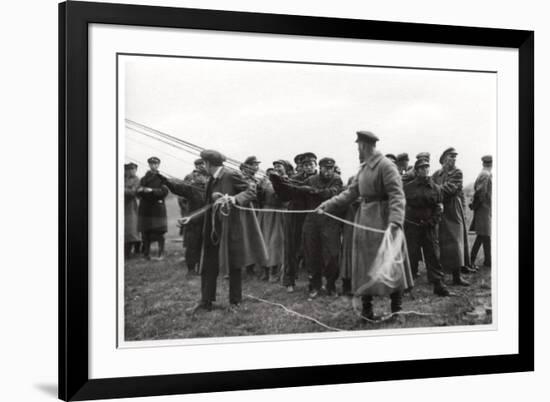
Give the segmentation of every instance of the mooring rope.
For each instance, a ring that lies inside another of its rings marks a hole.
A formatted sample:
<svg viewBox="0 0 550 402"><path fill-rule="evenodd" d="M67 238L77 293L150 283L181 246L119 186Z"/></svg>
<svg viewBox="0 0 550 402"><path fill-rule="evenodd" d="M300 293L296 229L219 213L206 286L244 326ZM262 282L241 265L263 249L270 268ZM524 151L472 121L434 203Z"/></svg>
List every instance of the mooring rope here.
<svg viewBox="0 0 550 402"><path fill-rule="evenodd" d="M263 299L247 294L244 295L244 296L264 303L279 307L283 309L288 313L306 319L315 323L331 331L336 331L341 332L346 330L330 326L314 318L304 314L299 313L287 307L280 303L273 302Z"/></svg>

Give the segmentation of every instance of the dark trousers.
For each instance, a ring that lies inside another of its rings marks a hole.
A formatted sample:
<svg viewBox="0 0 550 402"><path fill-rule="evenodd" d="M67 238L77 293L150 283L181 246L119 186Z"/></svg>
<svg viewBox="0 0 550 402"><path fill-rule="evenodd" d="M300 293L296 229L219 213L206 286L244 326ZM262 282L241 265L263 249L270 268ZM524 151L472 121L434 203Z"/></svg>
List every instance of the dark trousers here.
<svg viewBox="0 0 550 402"><path fill-rule="evenodd" d="M294 286L298 270L300 256L302 248L302 228L304 220L303 214L288 214L285 216L284 227L284 267L283 286Z"/></svg>
<svg viewBox="0 0 550 402"><path fill-rule="evenodd" d="M308 272L310 281L310 290L320 290L322 285L322 281L323 275L326 279L326 285L327 291L332 292L336 290L335 283L339 275L338 259L340 248L340 224L325 216L316 214L308 214L303 227L303 235L304 257L306 268Z"/></svg>
<svg viewBox="0 0 550 402"><path fill-rule="evenodd" d="M483 246L484 258L484 265L490 267L492 263L491 250L491 237L484 235L477 235L472 248L471 253L471 261L474 265L478 252L482 245Z"/></svg>
<svg viewBox="0 0 550 402"><path fill-rule="evenodd" d="M418 272L418 264L422 257L422 251L423 249L428 278L429 282L440 282L444 276L440 262L440 256L437 238L437 231L436 227L424 225L420 226L409 222L405 222L405 233L409 258L411 265L411 272L416 275Z"/></svg>
<svg viewBox="0 0 550 402"><path fill-rule="evenodd" d="M185 260L189 271L194 271L196 266L200 261L200 256L202 244L202 221L198 221L198 223L192 223L185 227L184 234Z"/></svg>
<svg viewBox="0 0 550 402"><path fill-rule="evenodd" d="M151 244L153 242L158 242L158 253L159 257L164 252L165 242L164 233L160 233L155 231L148 231L142 233L143 245L143 254L145 257L149 257Z"/></svg>
<svg viewBox="0 0 550 402"><path fill-rule="evenodd" d="M402 307L402 303L403 291L401 290L397 290L390 294L391 305L391 309L392 313L400 311ZM373 296L367 295L362 296L362 305L364 313L372 312L372 304Z"/></svg>
<svg viewBox="0 0 550 402"><path fill-rule="evenodd" d="M204 259L201 274L201 303L209 304L216 300L216 295L217 279L219 272L219 247L214 245L208 240L205 249ZM242 267L229 266L229 302L232 304L236 304L242 301Z"/></svg>

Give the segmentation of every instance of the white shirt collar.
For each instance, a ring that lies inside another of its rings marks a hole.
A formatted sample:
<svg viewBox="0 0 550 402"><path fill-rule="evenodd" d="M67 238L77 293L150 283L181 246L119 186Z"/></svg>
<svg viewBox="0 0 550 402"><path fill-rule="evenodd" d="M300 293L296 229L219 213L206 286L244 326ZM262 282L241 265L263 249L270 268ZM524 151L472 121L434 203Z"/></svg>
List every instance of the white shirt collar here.
<svg viewBox="0 0 550 402"><path fill-rule="evenodd" d="M223 167L224 166L220 166L214 173L213 175L212 175L214 179L217 179L219 176Z"/></svg>

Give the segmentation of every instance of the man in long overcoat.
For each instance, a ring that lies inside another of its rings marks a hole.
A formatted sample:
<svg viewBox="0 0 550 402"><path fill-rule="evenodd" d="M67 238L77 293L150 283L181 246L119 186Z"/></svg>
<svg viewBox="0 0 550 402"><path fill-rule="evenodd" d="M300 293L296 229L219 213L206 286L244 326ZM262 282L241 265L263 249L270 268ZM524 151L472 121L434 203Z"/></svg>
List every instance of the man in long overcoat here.
<svg viewBox="0 0 550 402"><path fill-rule="evenodd" d="M333 211L347 207L361 197L362 201L355 218L355 223L381 230L390 230L394 237L403 227L405 216L405 198L400 175L395 165L376 149L377 135L367 131L358 131L357 138L358 150L361 164L359 171L351 184L345 191L321 204L318 208L320 213ZM404 242L400 251L403 257L402 268L402 275L396 278L392 286L374 286L364 289L364 285L370 283L374 280L373 276L378 268L374 263L384 235L378 232L355 228L353 237L352 288L353 292L361 292L363 304L362 317L369 319L375 318L373 313L372 302L373 295L390 295L392 313L398 313L402 308L402 295L404 290L414 286Z"/></svg>
<svg viewBox="0 0 550 402"><path fill-rule="evenodd" d="M125 189L124 193L125 205L125 218L124 222L125 226L125 257L129 258L133 247L135 253L139 252L141 241L138 229L138 206L137 191L140 185L140 179L136 176L137 166L135 163L129 163L125 165L125 175L124 179Z"/></svg>
<svg viewBox="0 0 550 402"><path fill-rule="evenodd" d="M156 157L150 157L148 161L150 169L140 181L140 186L137 191L140 201L138 212L139 218L139 230L142 234L143 244L143 253L145 258L149 259L151 243L158 242L158 255L157 259L162 259L164 255L164 250L165 242L164 235L167 231L167 215L165 199L169 192L162 182L158 171L160 163L160 159Z"/></svg>
<svg viewBox="0 0 550 402"><path fill-rule="evenodd" d="M197 305L192 308L190 312L201 310L211 311L213 303L216 299L217 278L220 271L229 273L229 301L232 309L236 309L242 301L242 267L252 264L265 265L267 258L267 251L255 213L240 215L234 205L246 205L257 196L255 189L249 185L242 173L236 170L226 168L223 164L225 157L217 151L211 150L204 150L200 155L206 164L206 169L210 176L206 189L205 197L206 203L213 206L205 211L202 235L202 245L200 271L201 275L201 299ZM184 195L189 188L188 184L163 178L163 182L177 195ZM219 203L220 199L228 202L224 204Z"/></svg>
<svg viewBox="0 0 550 402"><path fill-rule="evenodd" d="M492 262L491 255L491 237L492 203L492 155L487 155L482 157L483 169L477 178L474 184L474 190L475 190L473 202L470 206L474 211L474 217L471 224L470 230L475 231L477 235L471 253L471 261L474 265L480 246L483 245L484 257L484 266L491 267Z"/></svg>
<svg viewBox="0 0 550 402"><path fill-rule="evenodd" d="M468 286L470 284L461 277L461 268L470 266L466 223L464 213L463 176L462 171L455 166L457 153L454 147L450 147L444 151L440 158L442 168L435 172L432 177L435 183L442 187L443 197L443 212L439 227L440 260L444 271L452 274L454 285Z"/></svg>

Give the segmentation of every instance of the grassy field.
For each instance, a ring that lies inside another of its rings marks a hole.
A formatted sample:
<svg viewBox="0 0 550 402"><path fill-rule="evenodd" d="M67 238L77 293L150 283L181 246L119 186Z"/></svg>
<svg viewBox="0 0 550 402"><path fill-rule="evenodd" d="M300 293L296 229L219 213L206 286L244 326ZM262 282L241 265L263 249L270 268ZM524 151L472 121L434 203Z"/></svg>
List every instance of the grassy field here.
<svg viewBox="0 0 550 402"><path fill-rule="evenodd" d="M181 243L176 243L174 236L167 244L167 258L163 261L148 261L138 258L130 259L125 266L125 337L127 341L272 334L307 333L329 331L321 325L289 313L279 306L257 301L250 296L281 304L294 311L314 318L331 327L346 330L354 330L487 324L491 322L491 270L483 267L478 273L465 276L473 285L467 288L450 286L453 296L444 298L434 296L431 287L427 282L423 268L412 292L404 296L403 311L414 311L432 314L427 316L405 315L402 321L390 320L379 323L361 323L353 309L351 299L344 297L321 297L308 301L306 273L302 272L298 281L296 292L289 295L280 283L268 283L243 274L243 307L237 314L228 309L228 282L218 278L218 298L213 311L187 315L184 311L195 304L200 298L200 276L187 276ZM375 314L389 313L389 300L375 298Z"/></svg>

